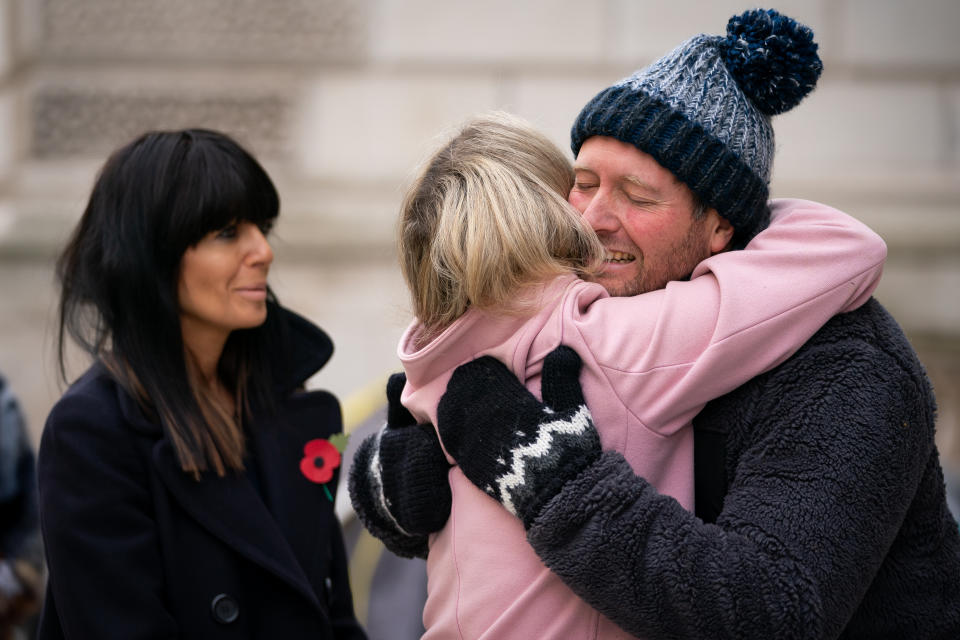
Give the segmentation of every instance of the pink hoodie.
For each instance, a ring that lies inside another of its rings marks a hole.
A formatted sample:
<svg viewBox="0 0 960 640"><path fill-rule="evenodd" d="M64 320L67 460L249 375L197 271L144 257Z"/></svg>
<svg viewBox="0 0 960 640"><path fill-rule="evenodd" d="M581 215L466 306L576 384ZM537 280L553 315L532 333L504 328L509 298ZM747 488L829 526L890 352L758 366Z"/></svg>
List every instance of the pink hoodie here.
<svg viewBox="0 0 960 640"><path fill-rule="evenodd" d="M830 207L803 200L772 200L772 223L743 250L718 254L698 264L689 282L670 282L665 289L633 297L611 298L601 286L564 275L537 289L537 313L523 317L470 310L421 350L413 346L422 325L415 321L402 336L398 351L408 378L402 401L418 420L436 424L436 407L457 365L488 353L502 361L538 396L542 360L559 343L575 348L584 363L580 381L604 448L622 452L635 471L663 493L673 496L688 510L693 510L693 433L690 422L705 404L786 360L834 314L856 308L867 300L878 283L887 250L882 239L858 221ZM454 500L447 526L432 539L428 561L428 597L423 615L427 639L625 638L630 637L582 601L543 565L526 541L522 523L466 479L456 466L448 474Z"/></svg>

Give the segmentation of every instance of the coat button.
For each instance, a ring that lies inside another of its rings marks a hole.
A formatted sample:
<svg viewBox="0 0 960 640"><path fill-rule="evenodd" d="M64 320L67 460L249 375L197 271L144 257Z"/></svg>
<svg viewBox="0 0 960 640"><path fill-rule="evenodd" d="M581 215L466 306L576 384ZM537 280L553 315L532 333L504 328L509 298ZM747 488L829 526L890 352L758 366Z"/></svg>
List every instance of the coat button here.
<svg viewBox="0 0 960 640"><path fill-rule="evenodd" d="M221 624L228 624L233 622L239 617L239 606L236 600L231 596L227 594L219 594L213 598L211 605L211 609L214 619Z"/></svg>

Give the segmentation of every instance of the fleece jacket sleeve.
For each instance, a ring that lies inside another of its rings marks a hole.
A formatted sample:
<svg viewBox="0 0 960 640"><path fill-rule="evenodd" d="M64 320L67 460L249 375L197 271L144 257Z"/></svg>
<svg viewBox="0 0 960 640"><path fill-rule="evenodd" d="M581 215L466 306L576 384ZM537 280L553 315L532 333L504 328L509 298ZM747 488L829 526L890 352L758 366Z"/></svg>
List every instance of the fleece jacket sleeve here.
<svg viewBox="0 0 960 640"><path fill-rule="evenodd" d="M751 432L730 436L744 439L723 508L715 524L706 524L635 475L620 454L609 451L548 503L528 533L529 541L546 564L586 601L628 631L646 638L834 638L846 625L876 575L908 511L922 477L936 461L932 435L932 405L930 397L891 355L862 344L824 346L774 371L754 387L749 402L739 404L737 420L754 425ZM909 589L923 589L922 579Z"/></svg>

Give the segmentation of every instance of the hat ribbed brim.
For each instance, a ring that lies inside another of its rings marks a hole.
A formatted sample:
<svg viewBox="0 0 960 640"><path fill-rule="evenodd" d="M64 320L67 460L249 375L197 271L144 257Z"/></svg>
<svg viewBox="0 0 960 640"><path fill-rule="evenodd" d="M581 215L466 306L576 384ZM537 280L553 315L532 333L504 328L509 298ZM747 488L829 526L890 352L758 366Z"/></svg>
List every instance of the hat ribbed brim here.
<svg viewBox="0 0 960 640"><path fill-rule="evenodd" d="M704 203L714 208L733 225L735 232L735 246L742 246L769 223L768 188L764 181L722 143L702 126L676 111L668 104L626 83L607 88L592 99L580 113L571 131L571 147L576 157L585 139L594 136L608 136L633 145L651 156L694 191Z"/></svg>

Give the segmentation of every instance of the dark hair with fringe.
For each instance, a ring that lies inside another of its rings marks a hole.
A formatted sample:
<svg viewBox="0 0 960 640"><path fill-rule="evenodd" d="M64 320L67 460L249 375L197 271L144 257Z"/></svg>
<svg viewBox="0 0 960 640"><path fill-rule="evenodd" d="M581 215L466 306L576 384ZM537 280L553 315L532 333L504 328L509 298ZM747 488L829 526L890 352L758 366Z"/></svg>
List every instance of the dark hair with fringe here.
<svg viewBox="0 0 960 640"><path fill-rule="evenodd" d="M89 354L104 363L120 385L136 399L146 414L159 421L175 448L181 468L197 477L208 468L223 476L228 468L242 469L245 446L241 420L251 401L271 407L272 381L268 357L276 340L276 298L268 288L268 320L260 327L232 331L217 366L220 379L236 398L236 414L227 415L195 387L193 366L185 352L179 320L178 283L182 256L208 234L236 222L249 221L267 230L279 213L279 198L274 185L261 165L231 137L209 129L148 132L112 154L99 173L84 213L56 264L56 272L61 288L59 307L58 360L61 378L66 382L65 343L68 335Z"/></svg>

